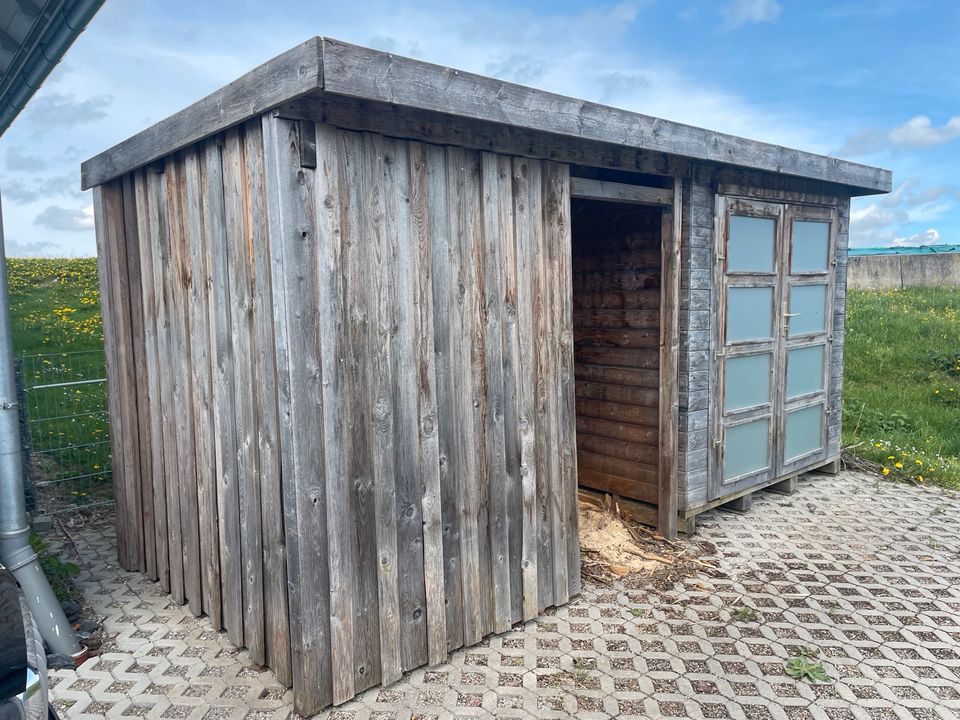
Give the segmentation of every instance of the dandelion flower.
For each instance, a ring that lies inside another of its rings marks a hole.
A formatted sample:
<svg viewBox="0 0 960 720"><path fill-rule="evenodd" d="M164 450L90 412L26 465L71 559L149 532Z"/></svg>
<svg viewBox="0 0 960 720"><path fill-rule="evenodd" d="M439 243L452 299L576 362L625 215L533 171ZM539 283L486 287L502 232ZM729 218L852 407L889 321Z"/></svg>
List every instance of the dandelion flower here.
<svg viewBox="0 0 960 720"><path fill-rule="evenodd" d="M901 469L903 468L903 464L900 462L895 463L895 465L896 468Z"/></svg>
<svg viewBox="0 0 960 720"><path fill-rule="evenodd" d="M882 472L884 476L889 475L890 471L891 470L887 467L883 467L883 468Z"/></svg>

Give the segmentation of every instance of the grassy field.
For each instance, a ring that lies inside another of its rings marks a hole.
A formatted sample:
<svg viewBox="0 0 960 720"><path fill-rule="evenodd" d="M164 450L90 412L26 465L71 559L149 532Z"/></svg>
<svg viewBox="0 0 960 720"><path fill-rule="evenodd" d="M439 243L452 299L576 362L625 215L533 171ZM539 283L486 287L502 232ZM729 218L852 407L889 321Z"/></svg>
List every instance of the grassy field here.
<svg viewBox="0 0 960 720"><path fill-rule="evenodd" d="M16 355L57 352L70 352L101 349L103 340L96 258L51 259L47 258L10 258L7 265L11 299L11 318L14 347Z"/></svg>
<svg viewBox="0 0 960 720"><path fill-rule="evenodd" d="M104 377L102 346L103 341L96 262L95 258L55 259L34 259L12 258L7 261L11 300L11 322L15 354L21 358L21 376L28 389L25 400L29 421L33 471L37 481L51 481L42 487L49 502L83 504L99 498L109 490L110 457L105 383L69 384ZM79 478L58 484L64 478Z"/></svg>
<svg viewBox="0 0 960 720"><path fill-rule="evenodd" d="M885 476L960 490L960 289L912 289L903 291L849 292L848 301L844 403L844 442L854 453L877 463Z"/></svg>

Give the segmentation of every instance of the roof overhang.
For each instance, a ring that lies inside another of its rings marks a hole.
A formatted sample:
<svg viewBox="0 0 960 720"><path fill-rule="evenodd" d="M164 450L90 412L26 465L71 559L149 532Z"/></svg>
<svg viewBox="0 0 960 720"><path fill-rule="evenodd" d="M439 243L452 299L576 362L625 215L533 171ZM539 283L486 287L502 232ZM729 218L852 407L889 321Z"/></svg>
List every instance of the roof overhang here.
<svg viewBox="0 0 960 720"><path fill-rule="evenodd" d="M852 196L890 192L893 177L888 170L730 135L556 94L318 36L286 52L194 104L81 164L82 189L99 185L264 112L307 96L333 101L338 97L410 108L590 142L594 142L825 182L846 187Z"/></svg>
<svg viewBox="0 0 960 720"><path fill-rule="evenodd" d="M0 5L0 135L8 128L102 5L103 0L7 0Z"/></svg>

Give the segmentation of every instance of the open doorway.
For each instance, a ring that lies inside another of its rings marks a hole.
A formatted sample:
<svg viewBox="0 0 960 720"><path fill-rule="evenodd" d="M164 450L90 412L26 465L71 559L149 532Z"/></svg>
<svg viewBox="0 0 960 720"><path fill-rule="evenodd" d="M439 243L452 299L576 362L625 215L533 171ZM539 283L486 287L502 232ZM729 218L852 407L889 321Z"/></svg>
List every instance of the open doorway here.
<svg viewBox="0 0 960 720"><path fill-rule="evenodd" d="M675 533L677 505L676 490L676 396L677 388L676 305L678 261L674 256L673 190L583 180L580 193L575 181L571 204L572 255L572 290L578 481L580 486L634 501L647 523L656 525L668 536ZM664 312L666 297L670 312Z"/></svg>
<svg viewBox="0 0 960 720"><path fill-rule="evenodd" d="M658 479L660 288L660 258L661 208L574 199L572 211L573 265L573 307L578 467L580 485L656 505L658 496Z"/></svg>

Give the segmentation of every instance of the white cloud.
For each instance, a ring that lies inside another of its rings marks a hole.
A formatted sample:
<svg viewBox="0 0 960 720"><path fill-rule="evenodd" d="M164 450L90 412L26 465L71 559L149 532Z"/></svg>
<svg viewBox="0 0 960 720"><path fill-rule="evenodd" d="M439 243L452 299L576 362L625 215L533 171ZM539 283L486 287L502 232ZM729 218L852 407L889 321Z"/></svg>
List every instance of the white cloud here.
<svg viewBox="0 0 960 720"><path fill-rule="evenodd" d="M926 148L946 143L960 137L960 116L952 116L942 126L936 127L928 116L918 115L908 120L903 124L888 131L873 129L865 129L851 136L837 153L842 156L853 156L866 155L881 151L901 148L916 149Z"/></svg>
<svg viewBox="0 0 960 720"><path fill-rule="evenodd" d="M91 232L94 228L94 219L92 205L77 209L51 205L46 208L34 218L34 224L53 230L68 232Z"/></svg>
<svg viewBox="0 0 960 720"><path fill-rule="evenodd" d="M777 0L735 0L722 8L721 12L723 17L723 29L728 30L736 29L747 24L760 23L772 23L776 21L781 13L782 7Z"/></svg>
<svg viewBox="0 0 960 720"><path fill-rule="evenodd" d="M892 143L912 148L923 148L948 142L960 136L960 116L953 116L941 127L934 127L929 117L920 115L912 118L899 127L895 128L889 132L889 138Z"/></svg>
<svg viewBox="0 0 960 720"><path fill-rule="evenodd" d="M896 237L893 241L893 245L897 246L912 247L935 244L939 244L941 240L940 232L934 228L930 228L921 232L905 237Z"/></svg>

